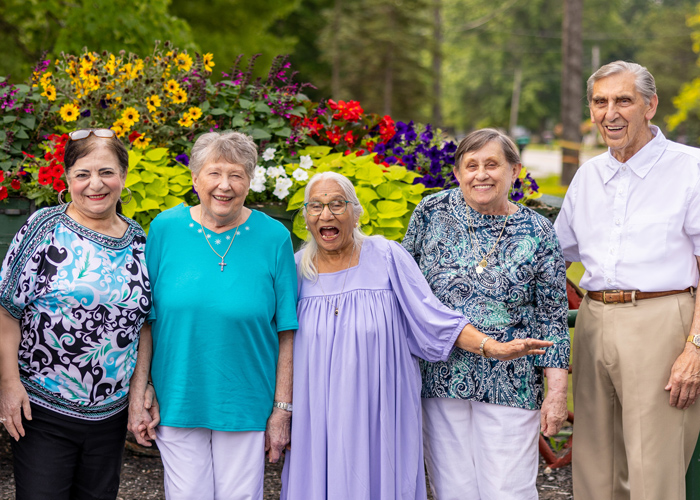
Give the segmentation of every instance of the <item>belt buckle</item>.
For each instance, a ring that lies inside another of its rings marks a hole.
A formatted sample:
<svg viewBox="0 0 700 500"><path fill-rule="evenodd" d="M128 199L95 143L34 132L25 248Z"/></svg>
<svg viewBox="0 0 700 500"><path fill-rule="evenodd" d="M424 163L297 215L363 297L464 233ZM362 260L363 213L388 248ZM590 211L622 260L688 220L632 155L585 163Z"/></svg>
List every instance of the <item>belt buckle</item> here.
<svg viewBox="0 0 700 500"><path fill-rule="evenodd" d="M619 295L619 294L623 294L625 293L621 290L616 290L603 290L602 293L603 302L604 304L608 304L607 300L606 299L606 294L609 293L615 293ZM624 302L624 294L623 296L622 295Z"/></svg>

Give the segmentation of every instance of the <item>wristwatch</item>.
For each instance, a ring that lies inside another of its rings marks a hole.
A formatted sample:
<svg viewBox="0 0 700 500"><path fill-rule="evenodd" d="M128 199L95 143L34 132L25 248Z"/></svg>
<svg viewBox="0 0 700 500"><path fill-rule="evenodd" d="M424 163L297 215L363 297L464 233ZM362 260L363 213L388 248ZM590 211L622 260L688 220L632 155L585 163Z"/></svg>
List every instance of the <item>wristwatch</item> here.
<svg viewBox="0 0 700 500"><path fill-rule="evenodd" d="M273 404L273 407L279 408L287 411L292 412L293 408L293 407L292 403L280 402L275 401ZM700 339L700 336L697 337Z"/></svg>
<svg viewBox="0 0 700 500"><path fill-rule="evenodd" d="M700 348L700 335L692 335L692 334L687 337L686 341L693 344L696 348Z"/></svg>

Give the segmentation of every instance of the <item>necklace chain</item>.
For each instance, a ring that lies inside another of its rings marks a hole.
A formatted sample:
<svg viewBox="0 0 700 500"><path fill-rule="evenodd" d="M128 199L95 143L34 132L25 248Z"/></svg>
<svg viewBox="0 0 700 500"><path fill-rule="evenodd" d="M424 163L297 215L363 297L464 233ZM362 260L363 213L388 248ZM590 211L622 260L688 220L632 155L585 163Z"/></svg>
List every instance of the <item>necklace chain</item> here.
<svg viewBox="0 0 700 500"><path fill-rule="evenodd" d="M474 253L475 257L481 257L481 259L475 266L477 274L481 274L488 265L488 259L495 250L504 232L508 220L510 216L510 206L508 206L507 214L500 233L498 237L489 251L485 255L481 253L481 249L478 244L478 240L474 233L473 224L469 212L470 210L468 205L467 208L467 220L469 231L470 240Z"/></svg>
<svg viewBox="0 0 700 500"><path fill-rule="evenodd" d="M236 226L234 230L234 234L225 253L221 255L217 252L211 244L207 235L204 227L202 221L202 216L200 213L200 218L199 222L202 229L202 233L208 245L211 249L217 256L221 258L221 262L217 264L220 268L221 272L223 272L226 265L227 265L224 260L230 249L235 239L239 229L240 225Z"/></svg>
<svg viewBox="0 0 700 500"><path fill-rule="evenodd" d="M345 273L343 284L343 286L340 293L336 299L334 307L336 308L334 312L335 316L339 316L338 302L339 298L343 293L345 288L347 277L354 254L355 248L353 244L353 249L351 253ZM318 278L318 282L325 300L330 304L333 304L329 298L326 294L324 290L322 285L320 273L319 272Z"/></svg>

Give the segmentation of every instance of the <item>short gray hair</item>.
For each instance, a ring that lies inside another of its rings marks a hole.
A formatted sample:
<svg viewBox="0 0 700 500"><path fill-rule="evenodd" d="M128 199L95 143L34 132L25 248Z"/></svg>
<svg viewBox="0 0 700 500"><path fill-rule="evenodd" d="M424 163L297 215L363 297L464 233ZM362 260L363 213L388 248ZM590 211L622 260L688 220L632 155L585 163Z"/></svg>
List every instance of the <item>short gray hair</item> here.
<svg viewBox="0 0 700 500"><path fill-rule="evenodd" d="M455 168L459 169L461 165L461 161L464 154L481 150L485 146L492 141L496 141L501 147L506 160L510 166L518 165L521 161L517 146L514 143L507 135L493 128L484 128L470 133L460 142L455 153Z"/></svg>
<svg viewBox="0 0 700 500"><path fill-rule="evenodd" d="M207 162L223 160L232 164L238 164L243 166L249 179L253 178L258 156L257 147L252 138L248 135L231 131L205 133L198 138L192 148L190 158L189 169L196 175Z"/></svg>
<svg viewBox="0 0 700 500"><path fill-rule="evenodd" d="M635 86L637 91L643 97L645 104L649 104L652 98L656 93L656 87L654 78L647 68L635 63L618 60L605 65L600 68L590 76L587 82L587 99L590 106L592 98L594 84L600 79L622 73L629 72L635 76Z"/></svg>
<svg viewBox="0 0 700 500"><path fill-rule="evenodd" d="M336 172L327 171L314 175L305 188L304 203L308 202L312 188L316 183L325 180L332 180L338 184L346 200L350 201L350 207L357 222L363 214L364 210L357 196L352 182L346 177ZM309 233L305 242L301 247L302 255L300 263L300 268L302 276L313 281L317 279L318 273L315 262L318 251L318 246L313 236ZM358 224L353 230L353 238L355 248L359 247L362 241L368 237L361 229ZM308 217L307 216L305 207L303 210L304 218Z"/></svg>

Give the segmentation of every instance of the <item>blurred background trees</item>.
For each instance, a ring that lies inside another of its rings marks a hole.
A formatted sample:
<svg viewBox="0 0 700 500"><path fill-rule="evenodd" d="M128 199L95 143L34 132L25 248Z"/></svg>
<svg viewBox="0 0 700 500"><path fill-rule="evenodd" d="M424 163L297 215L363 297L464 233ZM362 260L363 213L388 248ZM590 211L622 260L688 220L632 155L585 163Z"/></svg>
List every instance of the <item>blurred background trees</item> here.
<svg viewBox="0 0 700 500"><path fill-rule="evenodd" d="M481 126L510 127L514 90L518 90L517 124L539 137L556 130L560 115L563 0L239 0L214 0L204 3L179 0L0 0L0 43L4 50L0 63L0 75L10 74L13 82L25 80L44 51L54 59L62 51L78 53L84 45L95 51L132 51L147 56L155 39L170 40L191 52L215 54L215 75L231 66L238 54L261 54L260 69L265 68L275 55L287 53L301 81L312 82L316 89L306 89L311 98L358 99L367 111L435 124L457 135ZM581 85L581 124L586 124L585 79L599 65L617 59L633 60L647 66L657 78L660 102L656 123L670 133L697 145L700 134L700 70L694 49L699 49L700 15L697 2L686 0L585 0L583 17L584 75ZM663 118L674 116L669 127Z"/></svg>

